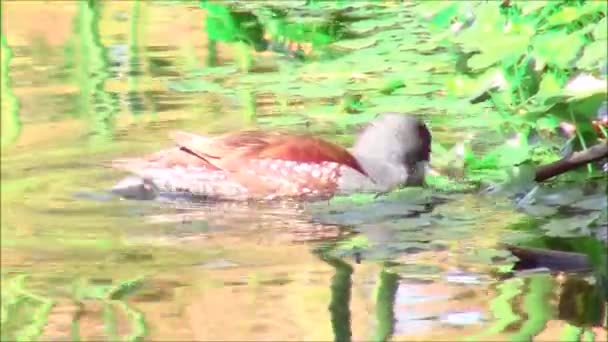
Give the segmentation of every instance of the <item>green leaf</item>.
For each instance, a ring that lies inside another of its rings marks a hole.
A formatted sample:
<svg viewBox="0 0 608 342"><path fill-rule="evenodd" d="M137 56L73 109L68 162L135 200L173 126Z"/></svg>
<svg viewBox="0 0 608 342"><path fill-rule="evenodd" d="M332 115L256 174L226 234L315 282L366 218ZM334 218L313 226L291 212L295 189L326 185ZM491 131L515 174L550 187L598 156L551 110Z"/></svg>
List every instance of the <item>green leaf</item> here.
<svg viewBox="0 0 608 342"><path fill-rule="evenodd" d="M593 31L593 36L595 40L597 40L608 39L608 22L606 17L605 16L602 20L595 25L595 29Z"/></svg>
<svg viewBox="0 0 608 342"><path fill-rule="evenodd" d="M431 24L436 27L441 28L446 28L450 24L452 20L456 15L460 4L456 2L446 2L445 4L446 6L435 13L431 20Z"/></svg>
<svg viewBox="0 0 608 342"><path fill-rule="evenodd" d="M209 39L224 42L233 42L237 40L238 31L238 27L232 15L229 7L219 4L206 2L203 6L206 11L206 28Z"/></svg>
<svg viewBox="0 0 608 342"><path fill-rule="evenodd" d="M576 7L564 7L559 11L552 15L546 19L548 25L553 26L567 24L571 23L579 17L581 13L580 9Z"/></svg>
<svg viewBox="0 0 608 342"><path fill-rule="evenodd" d="M544 230L548 236L567 237L572 237L584 235L587 235L589 231L589 226L600 216L600 212L594 211L592 213L559 219L554 219L540 227Z"/></svg>
<svg viewBox="0 0 608 342"><path fill-rule="evenodd" d="M567 34L563 31L549 32L536 37L533 42L534 49L533 52L535 58L539 58L556 67L565 69L570 67L569 63L575 59L580 49L584 46L585 42L584 36L578 33Z"/></svg>
<svg viewBox="0 0 608 342"><path fill-rule="evenodd" d="M608 203L608 199L606 194L599 194L592 196L588 196L583 199L572 204L574 206L586 210L591 210L604 211L607 203Z"/></svg>
<svg viewBox="0 0 608 342"><path fill-rule="evenodd" d="M394 79L385 83L383 87L381 87L380 92L383 94L388 95L392 94L395 90L405 87L405 82L401 79Z"/></svg>
<svg viewBox="0 0 608 342"><path fill-rule="evenodd" d="M368 238L367 237L362 235L358 235L349 239L339 242L338 247L341 250L358 250L367 248L370 246L370 242Z"/></svg>
<svg viewBox="0 0 608 342"><path fill-rule="evenodd" d="M583 55L577 62L576 66L581 69L591 70L595 69L599 66L601 62L605 62L607 58L607 48L608 40L604 39L602 40L594 41L585 47ZM606 22L603 23L606 24Z"/></svg>
<svg viewBox="0 0 608 342"><path fill-rule="evenodd" d="M503 55L500 51L497 53L483 53L477 54L471 57L467 62L467 66L473 70L478 70L487 68L495 65L500 62Z"/></svg>
<svg viewBox="0 0 608 342"><path fill-rule="evenodd" d="M552 131L557 128L560 124L560 120L556 116L549 114L537 120L536 125L537 123L537 128L543 130Z"/></svg>
<svg viewBox="0 0 608 342"><path fill-rule="evenodd" d="M482 170L487 169L493 169L497 168L498 162L498 157L494 154L488 154L482 158L478 158L470 151L466 151L464 158L466 167L468 171Z"/></svg>
<svg viewBox="0 0 608 342"><path fill-rule="evenodd" d="M603 13L605 17L606 13L606 5L605 1L590 1L585 3L585 5L573 7L574 6L564 7L560 10L554 14L547 18L547 27L551 27L564 25L568 25L580 19L585 16L590 15Z"/></svg>
<svg viewBox="0 0 608 342"><path fill-rule="evenodd" d="M369 38L353 39L339 41L333 44L332 46L339 48L350 50L357 50L364 49L372 47L377 44L377 39L373 37Z"/></svg>
<svg viewBox="0 0 608 342"><path fill-rule="evenodd" d="M437 189L441 191L454 192L473 190L474 188L472 185L462 181L463 180L453 180L447 177L439 175L428 175L425 179L426 184L432 188Z"/></svg>
<svg viewBox="0 0 608 342"><path fill-rule="evenodd" d="M555 94L561 92L562 88L561 83L558 79L554 73L547 73L543 75L543 76L539 86L538 94Z"/></svg>
<svg viewBox="0 0 608 342"><path fill-rule="evenodd" d="M554 4L555 0L549 1L535 0L537 1L520 1L516 4L521 8L522 15L527 15L544 8L547 6Z"/></svg>
<svg viewBox="0 0 608 342"><path fill-rule="evenodd" d="M498 148L493 152L498 154L499 158L498 157L499 162L498 167L506 167L516 165L521 163L529 159L530 153L529 146L526 144L515 145L505 144L502 148Z"/></svg>
<svg viewBox="0 0 608 342"><path fill-rule="evenodd" d="M469 59L467 65L474 70L482 69L493 65L496 63L511 59L516 60L521 56L527 52L531 37L533 33L526 30L519 32L510 31L508 34L504 32L502 26L492 28L488 22L483 30L477 26L475 30L466 31L455 40L462 45L464 52L478 51L482 52L473 56Z"/></svg>
<svg viewBox="0 0 608 342"><path fill-rule="evenodd" d="M342 204L346 203L351 204L366 204L374 202L376 195L367 193L357 193L357 194L337 196L334 196L330 201L331 204Z"/></svg>

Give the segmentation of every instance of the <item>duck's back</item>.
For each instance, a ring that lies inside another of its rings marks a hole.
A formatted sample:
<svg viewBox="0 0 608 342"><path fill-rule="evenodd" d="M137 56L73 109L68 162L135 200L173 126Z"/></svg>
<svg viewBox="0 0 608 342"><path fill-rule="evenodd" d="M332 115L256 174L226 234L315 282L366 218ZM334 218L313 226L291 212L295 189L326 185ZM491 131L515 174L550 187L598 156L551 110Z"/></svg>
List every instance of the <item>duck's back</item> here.
<svg viewBox="0 0 608 342"><path fill-rule="evenodd" d="M136 174L153 182L163 192L184 192L206 197L213 197L236 200L253 199L270 199L282 197L326 198L333 196L337 190L342 173L347 172L365 174L356 159L343 147L321 139L307 135L297 135L286 133L271 133L260 131L246 131L214 137L207 137L184 132L175 132L172 136L178 147L160 151L146 157L114 161L113 166Z"/></svg>

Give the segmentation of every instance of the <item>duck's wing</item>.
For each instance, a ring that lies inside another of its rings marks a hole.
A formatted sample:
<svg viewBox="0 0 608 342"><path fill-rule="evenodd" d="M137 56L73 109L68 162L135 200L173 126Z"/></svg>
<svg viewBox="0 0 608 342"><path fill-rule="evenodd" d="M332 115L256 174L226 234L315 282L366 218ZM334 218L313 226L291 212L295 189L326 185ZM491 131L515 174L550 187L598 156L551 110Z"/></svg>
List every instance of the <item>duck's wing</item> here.
<svg viewBox="0 0 608 342"><path fill-rule="evenodd" d="M192 168L218 170L218 167L209 162L205 159L201 158L178 147L176 148L165 149L143 157L118 159L112 160L111 167L131 172L137 174L141 174L144 170L149 169L161 170L164 169L187 168Z"/></svg>
<svg viewBox="0 0 608 342"><path fill-rule="evenodd" d="M242 166L243 162L266 159L318 164L325 162L331 162L347 166L365 175L365 171L349 151L340 146L318 138L307 135L297 135L279 132L247 131L229 134L213 138L206 137L181 131L177 131L172 134L173 139L181 150L185 151L218 168L232 171Z"/></svg>
<svg viewBox="0 0 608 342"><path fill-rule="evenodd" d="M175 131L171 135L177 147L162 150L143 157L112 160L111 167L139 174L146 169L158 169L192 168L212 170L227 170L234 159L245 157L250 158L257 152L269 146L272 142L270 133L242 132L213 137L209 137L181 131Z"/></svg>

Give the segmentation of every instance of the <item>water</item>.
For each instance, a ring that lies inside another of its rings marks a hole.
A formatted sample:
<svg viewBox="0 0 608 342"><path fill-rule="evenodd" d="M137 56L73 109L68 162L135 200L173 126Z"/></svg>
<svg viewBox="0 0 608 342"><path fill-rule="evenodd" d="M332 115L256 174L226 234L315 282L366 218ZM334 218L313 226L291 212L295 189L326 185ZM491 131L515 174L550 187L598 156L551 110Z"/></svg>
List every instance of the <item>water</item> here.
<svg viewBox="0 0 608 342"><path fill-rule="evenodd" d="M414 19L415 7L407 6L376 25L383 27L400 20L408 31L381 31L374 54L360 52L373 42L339 42L355 52L321 62L302 62L284 51L255 53L250 74L238 70L251 61L242 57L236 44L208 43L202 13L195 4L159 2L106 2L99 8L80 3L3 2L3 59L10 50L10 87L3 87L2 228L2 339L92 340L124 338L154 340L233 340L506 339L607 338L601 324L604 296L593 273L525 273L506 278L497 274L514 265L514 259L497 244L502 241L523 241L533 245L593 251L601 244L582 233L576 243L557 237L546 238L540 225L505 199L413 189L370 202L335 201L309 204L289 203L258 204L125 201L110 197L104 192L125 175L105 166L111 159L147 153L169 145L168 133L175 129L212 134L252 127L282 128L319 134L340 143L349 143L357 125L381 110L419 110L431 125L437 141L448 144L465 136L457 126L463 104L436 97L449 62L441 53L429 57L419 40L430 35ZM384 98L372 94L384 81L406 70L409 78L404 91ZM346 101L345 87L365 95L363 105ZM452 115L452 126L445 126L446 114ZM210 53L218 67L209 69ZM376 15L395 9L375 8ZM603 253L594 265L602 265Z"/></svg>

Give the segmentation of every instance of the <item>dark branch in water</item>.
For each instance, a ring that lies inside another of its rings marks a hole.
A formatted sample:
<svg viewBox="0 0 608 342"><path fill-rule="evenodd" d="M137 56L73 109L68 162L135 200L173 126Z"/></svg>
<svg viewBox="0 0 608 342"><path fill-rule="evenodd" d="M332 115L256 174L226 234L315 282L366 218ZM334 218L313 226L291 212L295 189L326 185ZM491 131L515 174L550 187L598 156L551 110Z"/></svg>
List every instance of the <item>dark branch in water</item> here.
<svg viewBox="0 0 608 342"><path fill-rule="evenodd" d="M559 251L547 249L534 248L504 244L503 246L520 260L515 264L514 269L518 271L539 268L547 268L552 271L583 271L592 269L588 257L584 254L571 252Z"/></svg>
<svg viewBox="0 0 608 342"><path fill-rule="evenodd" d="M602 142L582 151L575 152L555 162L538 167L536 171L535 181L540 182L561 174L573 169L577 168L592 162L600 160L604 158L608 158L608 142Z"/></svg>

